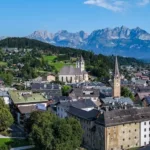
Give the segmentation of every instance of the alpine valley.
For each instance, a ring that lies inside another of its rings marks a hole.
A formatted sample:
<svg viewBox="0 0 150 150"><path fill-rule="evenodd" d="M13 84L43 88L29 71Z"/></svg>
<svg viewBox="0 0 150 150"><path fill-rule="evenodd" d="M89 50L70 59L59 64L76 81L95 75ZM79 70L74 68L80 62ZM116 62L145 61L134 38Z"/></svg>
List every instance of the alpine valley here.
<svg viewBox="0 0 150 150"><path fill-rule="evenodd" d="M138 27L133 29L130 29L124 26L120 27L117 27L112 29L108 28L96 30L89 34L83 31L78 32L74 33L71 33L65 30L62 30L56 33L50 33L47 31L36 31L30 35L27 36L27 38L34 39L44 42L52 44L57 46L68 47L89 50L93 51L96 53L100 53L106 55L110 55L115 54L120 55L126 57L133 57L142 59L149 58L150 58L150 34L144 30ZM4 38L3 36L2 39Z"/></svg>

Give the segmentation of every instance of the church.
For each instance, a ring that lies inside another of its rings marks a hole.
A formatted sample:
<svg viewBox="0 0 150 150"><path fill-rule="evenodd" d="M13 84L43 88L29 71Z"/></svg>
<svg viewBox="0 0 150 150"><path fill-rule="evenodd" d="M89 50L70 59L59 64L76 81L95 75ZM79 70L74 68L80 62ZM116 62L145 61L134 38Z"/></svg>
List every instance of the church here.
<svg viewBox="0 0 150 150"><path fill-rule="evenodd" d="M85 62L82 56L79 58L77 58L76 65L76 67L72 66L64 66L60 71L58 75L59 79L59 81L67 83L72 83L87 82L89 79L88 74L85 70Z"/></svg>

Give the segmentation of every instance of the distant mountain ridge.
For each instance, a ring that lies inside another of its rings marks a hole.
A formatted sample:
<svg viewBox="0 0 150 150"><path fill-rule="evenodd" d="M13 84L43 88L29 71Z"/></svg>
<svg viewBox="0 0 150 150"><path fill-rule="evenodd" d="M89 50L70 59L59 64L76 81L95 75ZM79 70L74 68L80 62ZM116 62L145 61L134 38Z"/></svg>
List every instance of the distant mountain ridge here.
<svg viewBox="0 0 150 150"><path fill-rule="evenodd" d="M120 26L122 27L117 27L112 29L110 28L100 29L94 31L90 34L85 33L87 32L81 31L75 33L71 33L66 30L62 30L56 33L50 33L47 31L36 31L30 35L26 37L30 39L35 39L43 42L52 44L56 46L69 47L95 51L93 52L97 53L101 53L105 55L110 55L115 54L124 56L128 57L145 58L150 58L150 34L144 30L138 27L133 29L130 29L124 26Z"/></svg>

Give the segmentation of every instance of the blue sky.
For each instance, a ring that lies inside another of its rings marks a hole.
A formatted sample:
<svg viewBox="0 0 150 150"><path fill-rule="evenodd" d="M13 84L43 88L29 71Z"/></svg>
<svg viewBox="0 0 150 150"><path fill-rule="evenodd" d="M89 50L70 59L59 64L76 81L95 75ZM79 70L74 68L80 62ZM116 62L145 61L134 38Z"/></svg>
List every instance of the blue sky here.
<svg viewBox="0 0 150 150"><path fill-rule="evenodd" d="M124 25L130 28L140 27L144 29L150 33L150 19L149 15L150 9L150 0L0 0L0 36L24 36L30 34L36 30L47 30L53 33L59 30L65 29L71 32L76 32L80 30L83 30L89 33L94 30L108 27L112 28L118 26Z"/></svg>

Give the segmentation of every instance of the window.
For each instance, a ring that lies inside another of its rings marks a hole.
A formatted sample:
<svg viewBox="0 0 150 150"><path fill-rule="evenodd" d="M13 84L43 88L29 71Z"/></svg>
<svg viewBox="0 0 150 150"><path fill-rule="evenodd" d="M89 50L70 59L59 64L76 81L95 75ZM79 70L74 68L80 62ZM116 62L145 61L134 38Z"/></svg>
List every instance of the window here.
<svg viewBox="0 0 150 150"><path fill-rule="evenodd" d="M146 133L146 128L144 130Z"/></svg>
<svg viewBox="0 0 150 150"><path fill-rule="evenodd" d="M113 150L113 148L110 149Z"/></svg>
<svg viewBox="0 0 150 150"><path fill-rule="evenodd" d="M63 81L63 76L62 78L62 83Z"/></svg>
<svg viewBox="0 0 150 150"><path fill-rule="evenodd" d="M144 145L146 145L146 142L144 142Z"/></svg>
<svg viewBox="0 0 150 150"><path fill-rule="evenodd" d="M136 146L138 146L138 143L136 143Z"/></svg>
<svg viewBox="0 0 150 150"><path fill-rule="evenodd" d="M131 139L130 137L129 140Z"/></svg>
<svg viewBox="0 0 150 150"><path fill-rule="evenodd" d="M129 144L128 147L130 147Z"/></svg>
<svg viewBox="0 0 150 150"><path fill-rule="evenodd" d="M146 125L146 122L144 122L144 125Z"/></svg>
<svg viewBox="0 0 150 150"><path fill-rule="evenodd" d="M146 135L143 136L146 138Z"/></svg>
<svg viewBox="0 0 150 150"><path fill-rule="evenodd" d="M129 129L129 134L131 132Z"/></svg>
<svg viewBox="0 0 150 150"><path fill-rule="evenodd" d="M136 137L135 138L136 140Z"/></svg>
<svg viewBox="0 0 150 150"><path fill-rule="evenodd" d="M125 131L122 132L125 133Z"/></svg>
<svg viewBox="0 0 150 150"><path fill-rule="evenodd" d="M121 149L123 149L123 145L121 145Z"/></svg>
<svg viewBox="0 0 150 150"><path fill-rule="evenodd" d="M125 139L122 140L125 141Z"/></svg>
<svg viewBox="0 0 150 150"><path fill-rule="evenodd" d="M137 131L135 128L135 133Z"/></svg>

